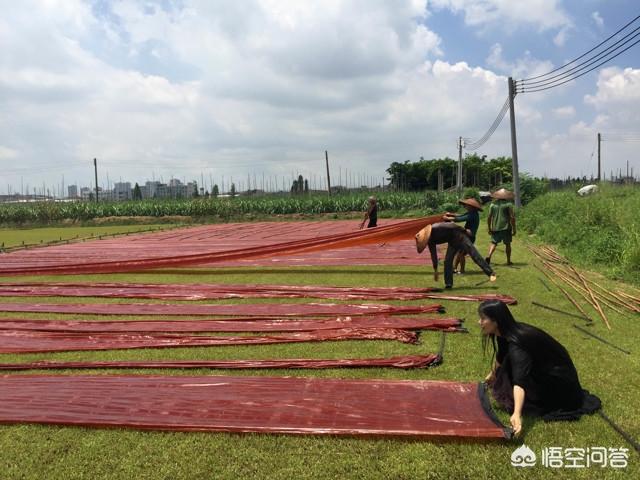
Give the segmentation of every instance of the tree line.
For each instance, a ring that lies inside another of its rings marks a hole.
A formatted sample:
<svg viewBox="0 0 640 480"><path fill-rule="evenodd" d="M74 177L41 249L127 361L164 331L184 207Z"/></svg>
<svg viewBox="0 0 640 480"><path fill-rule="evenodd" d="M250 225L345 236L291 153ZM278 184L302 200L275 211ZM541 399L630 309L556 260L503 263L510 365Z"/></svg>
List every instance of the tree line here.
<svg viewBox="0 0 640 480"><path fill-rule="evenodd" d="M457 186L457 177L458 161L447 157L445 158L426 160L422 157L417 161L393 162L386 171L389 175L389 181L392 188L399 191L413 191L436 190L440 187L445 190ZM487 155L467 154L462 162L463 183L465 187L488 188L512 182L512 161L510 157L500 157L487 160Z"/></svg>

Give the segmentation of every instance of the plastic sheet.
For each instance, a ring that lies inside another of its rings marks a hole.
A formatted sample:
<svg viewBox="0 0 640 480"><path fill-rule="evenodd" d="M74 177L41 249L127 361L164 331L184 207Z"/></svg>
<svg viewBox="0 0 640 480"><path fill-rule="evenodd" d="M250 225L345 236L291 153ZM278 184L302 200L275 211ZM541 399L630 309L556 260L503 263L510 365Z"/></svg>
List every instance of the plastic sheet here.
<svg viewBox="0 0 640 480"><path fill-rule="evenodd" d="M260 336L193 336L173 334L137 334L115 333L94 333L90 334L15 330L0 330L0 353L29 353L63 351L104 350L148 348L243 345L292 343L318 341L353 340L395 340L407 343L416 343L418 337L415 332L399 329L372 329L344 328L344 329L298 332Z"/></svg>
<svg viewBox="0 0 640 480"><path fill-rule="evenodd" d="M359 315L370 315L374 314L397 315L443 312L444 308L440 305L435 304L429 305L399 306L380 304L359 304L355 305L326 303L276 304L180 304L140 303L128 304L120 303L98 304L62 304L12 303L0 303L0 311L5 312L81 314L112 315L154 315L177 316L223 316L221 315L252 317L310 316Z"/></svg>
<svg viewBox="0 0 640 480"><path fill-rule="evenodd" d="M0 285L0 296L48 296L126 298L188 300L205 300L239 298L314 298L348 300L410 300L431 299L461 301L480 301L497 299L509 304L515 304L516 300L508 295L492 294L457 295L433 292L438 289L398 287L377 288L318 286L252 285L198 284L163 284L87 283L83 284L73 283L5 283Z"/></svg>
<svg viewBox="0 0 640 480"><path fill-rule="evenodd" d="M102 255L90 257L82 257L77 249L74 256L68 256L65 260L56 263L51 261L26 263L24 256L5 255L1 257L13 257L9 260L0 257L0 275L27 275L105 273L127 272L158 268L191 266L275 256L289 255L301 252L313 252L340 249L374 244L378 245L401 240L411 240L417 231L425 226L442 220L442 214L414 220L409 220L375 228L291 241L269 244L265 242L261 244L238 249L237 244L246 244L239 239L226 245L231 249L202 251L201 246L198 253L187 253L189 248L173 248L167 243L160 242L155 247L157 252L155 256L148 248L141 248L131 252L122 260L110 260L101 244ZM257 232L261 238L265 238L264 224L261 231ZM174 251L184 252L180 255L166 255ZM125 243L120 240L120 249L125 250Z"/></svg>
<svg viewBox="0 0 640 480"><path fill-rule="evenodd" d="M28 423L184 431L244 432L383 436L505 438L509 434L483 406L482 390L474 383L385 380L349 380L284 377L214 376L117 376L5 375L0 378L0 423Z"/></svg>
<svg viewBox="0 0 640 480"><path fill-rule="evenodd" d="M78 332L108 333L119 332L135 333L152 332L273 332L308 331L347 328L395 328L411 330L440 330L450 332L464 331L461 320L454 318L390 317L381 316L372 317L353 317L292 319L288 318L275 320L259 319L252 319L248 321L224 320L202 320L144 321L92 321L86 320L76 321L52 320L0 319L0 330L23 330L56 331L69 333Z"/></svg>
<svg viewBox="0 0 640 480"><path fill-rule="evenodd" d="M426 355L414 355L385 358L339 359L273 359L233 360L171 360L149 361L89 361L85 362L53 361L39 361L27 363L20 363L0 364L0 370L9 370L13 371L41 369L104 369L127 368L139 369L148 368L165 368L188 369L210 368L215 369L315 369L338 368L363 368L370 367L383 368L387 367L407 369L412 368L427 368L441 363L442 357L436 353Z"/></svg>

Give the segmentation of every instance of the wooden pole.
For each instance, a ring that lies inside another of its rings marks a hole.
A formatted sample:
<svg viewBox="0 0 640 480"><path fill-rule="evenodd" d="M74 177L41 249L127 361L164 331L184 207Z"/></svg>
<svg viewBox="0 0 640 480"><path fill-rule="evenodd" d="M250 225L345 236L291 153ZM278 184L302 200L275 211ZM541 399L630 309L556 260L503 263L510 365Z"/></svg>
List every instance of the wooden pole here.
<svg viewBox="0 0 640 480"><path fill-rule="evenodd" d="M514 83L512 77L508 77L508 82L509 98L510 118L511 142L512 150L512 169L513 183L515 202L515 207L518 208L521 206L518 159L516 134L515 113L514 104L515 92Z"/></svg>
<svg viewBox="0 0 640 480"><path fill-rule="evenodd" d="M331 196L331 190L330 175L328 159L328 153L326 149L325 152L326 167L327 177L327 188L328 196Z"/></svg>

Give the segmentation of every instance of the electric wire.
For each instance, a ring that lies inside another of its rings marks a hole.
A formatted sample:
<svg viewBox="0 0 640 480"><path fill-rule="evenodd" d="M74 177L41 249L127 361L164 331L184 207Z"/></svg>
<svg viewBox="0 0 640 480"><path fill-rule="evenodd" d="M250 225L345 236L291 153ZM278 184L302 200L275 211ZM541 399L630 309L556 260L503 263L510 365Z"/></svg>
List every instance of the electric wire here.
<svg viewBox="0 0 640 480"><path fill-rule="evenodd" d="M544 74L515 81L515 93L532 93L551 89L563 85L588 73L617 57L639 43L640 39L636 40L640 33L640 26L630 31L603 50L587 58L582 62L570 68L569 67L597 50L626 29L640 19L640 15L638 15L621 28L594 47L578 57L559 67ZM623 47L633 41L632 44Z"/></svg>
<svg viewBox="0 0 640 480"><path fill-rule="evenodd" d="M640 33L636 33L634 36L630 35L640 30L639 26L631 32L603 51L570 69L547 78L540 80L533 81L527 80L519 80L520 83L528 85L536 85L541 86L549 83L553 83L574 74L570 73L577 70L583 70L582 65L585 68L591 65L596 61L603 57L611 54L638 36ZM559 77L563 77L556 80L551 80Z"/></svg>
<svg viewBox="0 0 640 480"><path fill-rule="evenodd" d="M571 74L560 77L560 78L536 85L529 86L528 84L523 84L522 81L516 81L516 90L520 93L540 91L556 87L578 78L606 63L612 60L640 42L640 39L639 39L615 55L608 58L598 58L590 59L589 63L582 68ZM640 36L640 31L630 39L620 45L614 50L607 55L611 54L624 45L639 36ZM597 65L585 71L582 70L590 66L595 62L599 62Z"/></svg>
<svg viewBox="0 0 640 480"><path fill-rule="evenodd" d="M471 142L468 138L463 139L465 140L464 148L467 150L477 150L489 140L495 131L501 123L506 113L509 109L509 98L507 97L502 107L499 112L494 121L485 134L481 138L476 141Z"/></svg>
<svg viewBox="0 0 640 480"><path fill-rule="evenodd" d="M527 81L545 77L562 69L572 64L594 51L631 25L639 19L640 19L640 14L633 19L617 31L608 37L593 48L567 63L559 67L544 74L539 75L527 78L521 81Z"/></svg>

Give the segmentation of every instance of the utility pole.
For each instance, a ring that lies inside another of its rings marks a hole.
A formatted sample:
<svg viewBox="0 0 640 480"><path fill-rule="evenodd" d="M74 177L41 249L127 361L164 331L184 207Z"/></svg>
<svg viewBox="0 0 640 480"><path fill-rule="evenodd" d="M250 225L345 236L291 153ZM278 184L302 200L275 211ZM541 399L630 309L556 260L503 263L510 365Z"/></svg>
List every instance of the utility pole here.
<svg viewBox="0 0 640 480"><path fill-rule="evenodd" d="M325 149L326 170L327 172L327 186L328 196L331 196L331 188L330 179L329 168L328 157L328 153Z"/></svg>
<svg viewBox="0 0 640 480"><path fill-rule="evenodd" d="M509 76L508 82L510 117L511 140L512 152L512 168L513 184L515 200L515 207L518 208L521 206L519 174L518 167L518 160L516 134L515 115L514 105L515 91L513 78Z"/></svg>
<svg viewBox="0 0 640 480"><path fill-rule="evenodd" d="M597 133L597 154L598 170L597 181L600 182L601 180L601 133Z"/></svg>
<svg viewBox="0 0 640 480"><path fill-rule="evenodd" d="M95 157L93 160L94 165L95 183L96 203L98 202L98 184L97 165L97 160Z"/></svg>
<svg viewBox="0 0 640 480"><path fill-rule="evenodd" d="M463 188L462 181L462 154L463 142L462 137L459 137L458 148L458 152L459 156L458 161L457 182L457 186L458 196L460 200L462 197L462 192Z"/></svg>

